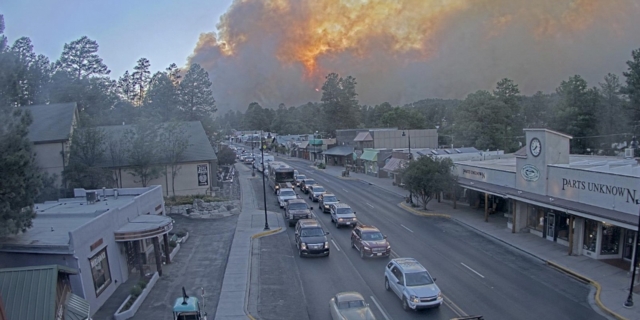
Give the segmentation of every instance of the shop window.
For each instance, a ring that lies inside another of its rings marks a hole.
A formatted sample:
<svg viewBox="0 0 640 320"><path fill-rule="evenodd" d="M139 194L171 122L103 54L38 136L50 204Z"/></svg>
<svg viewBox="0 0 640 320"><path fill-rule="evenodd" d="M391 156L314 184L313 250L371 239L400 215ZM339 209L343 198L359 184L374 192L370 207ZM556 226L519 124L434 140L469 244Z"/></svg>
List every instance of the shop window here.
<svg viewBox="0 0 640 320"><path fill-rule="evenodd" d="M570 228L569 224L570 220L568 215L564 213L559 213L558 219L557 222L557 238L563 240L568 241L569 233L569 228Z"/></svg>
<svg viewBox="0 0 640 320"><path fill-rule="evenodd" d="M539 207L531 205L528 205L528 227L531 229L537 230L538 231L543 232L544 226L544 211L539 209Z"/></svg>
<svg viewBox="0 0 640 320"><path fill-rule="evenodd" d="M619 252L619 247L621 235L621 228L619 227L604 223L602 227L601 252L602 255L617 255Z"/></svg>
<svg viewBox="0 0 640 320"><path fill-rule="evenodd" d="M111 282L110 273L106 248L104 248L94 256L88 260L90 260L91 271L95 289L96 295L98 297Z"/></svg>
<svg viewBox="0 0 640 320"><path fill-rule="evenodd" d="M586 220L585 223L584 236L583 245L583 249L588 251L595 252L596 249L597 239L598 222L593 220Z"/></svg>

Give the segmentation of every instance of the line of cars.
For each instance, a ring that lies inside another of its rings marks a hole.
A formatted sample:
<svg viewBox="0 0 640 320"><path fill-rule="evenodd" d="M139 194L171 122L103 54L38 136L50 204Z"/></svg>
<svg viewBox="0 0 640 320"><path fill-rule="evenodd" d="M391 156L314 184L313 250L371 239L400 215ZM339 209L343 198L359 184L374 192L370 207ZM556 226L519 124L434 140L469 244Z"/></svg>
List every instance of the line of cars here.
<svg viewBox="0 0 640 320"><path fill-rule="evenodd" d="M295 187L292 183L292 189L281 189L279 193L288 195L289 199L279 196L278 201L285 213L285 219L290 227L295 225L295 243L300 257L315 255L330 256L330 246L327 236L330 233L325 231L319 221L314 218L313 209L305 200L300 198L295 192L291 193L296 186L313 202L318 202L318 210L322 213L329 213L333 224L338 228L345 226L352 228L350 239L351 247L358 251L361 258L391 257L391 247L386 236L376 227L359 223L356 217L356 212L348 205L340 202L335 194L331 193L313 179L301 174L296 174ZM444 301L440 290L426 268L413 258L397 258L389 261L384 270L384 285L386 290L392 292L400 299L402 307L405 311L439 307ZM330 305L331 314L333 319L376 319L361 294L354 292L341 292L331 298Z"/></svg>

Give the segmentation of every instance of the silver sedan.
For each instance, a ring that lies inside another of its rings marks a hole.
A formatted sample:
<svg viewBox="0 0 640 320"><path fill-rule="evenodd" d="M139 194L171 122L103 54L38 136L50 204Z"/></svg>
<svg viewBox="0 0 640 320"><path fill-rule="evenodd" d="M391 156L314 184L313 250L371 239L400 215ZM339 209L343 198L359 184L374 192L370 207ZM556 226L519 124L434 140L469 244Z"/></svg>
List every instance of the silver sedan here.
<svg viewBox="0 0 640 320"><path fill-rule="evenodd" d="M356 292L343 292L337 294L330 299L330 309L333 320L375 320L376 318L360 293Z"/></svg>

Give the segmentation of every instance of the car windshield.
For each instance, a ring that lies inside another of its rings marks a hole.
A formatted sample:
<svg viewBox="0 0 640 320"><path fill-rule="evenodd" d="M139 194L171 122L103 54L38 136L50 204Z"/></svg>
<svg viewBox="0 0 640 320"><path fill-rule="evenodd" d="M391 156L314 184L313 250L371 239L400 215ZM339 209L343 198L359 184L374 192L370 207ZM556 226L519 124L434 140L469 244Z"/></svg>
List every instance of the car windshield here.
<svg viewBox="0 0 640 320"><path fill-rule="evenodd" d="M280 196L295 196L295 192L291 190L281 190L280 192Z"/></svg>
<svg viewBox="0 0 640 320"><path fill-rule="evenodd" d="M325 189L322 187L314 187L313 190L315 192L325 192Z"/></svg>
<svg viewBox="0 0 640 320"><path fill-rule="evenodd" d="M339 302L338 305L338 309L339 309L360 308L365 307L365 302L362 300L356 300L352 301L347 301Z"/></svg>
<svg viewBox="0 0 640 320"><path fill-rule="evenodd" d="M291 210L306 210L307 208L307 207L306 203L290 203L288 207L290 211Z"/></svg>
<svg viewBox="0 0 640 320"><path fill-rule="evenodd" d="M311 179L307 179L304 181L306 185L311 185L315 184L315 180Z"/></svg>
<svg viewBox="0 0 640 320"><path fill-rule="evenodd" d="M304 237L311 237L324 236L324 231L320 228L304 228L306 229L302 229L301 236Z"/></svg>
<svg viewBox="0 0 640 320"><path fill-rule="evenodd" d="M296 180L300 180L299 181L307 178L306 177L305 175L297 175L296 178Z"/></svg>
<svg viewBox="0 0 640 320"><path fill-rule="evenodd" d="M406 282L406 286L410 287L411 286L420 286L432 284L434 283L432 279L428 273L424 271L421 272L409 273L408 272L405 276Z"/></svg>
<svg viewBox="0 0 640 320"><path fill-rule="evenodd" d="M341 214L339 215L346 214L350 214L352 213L352 209L350 208L338 208L337 210L337 214Z"/></svg>
<svg viewBox="0 0 640 320"><path fill-rule="evenodd" d="M323 199L324 202L337 202L337 198L334 196L325 196Z"/></svg>
<svg viewBox="0 0 640 320"><path fill-rule="evenodd" d="M362 240L368 241L383 240L384 238L384 236L379 232L367 232L362 234Z"/></svg>

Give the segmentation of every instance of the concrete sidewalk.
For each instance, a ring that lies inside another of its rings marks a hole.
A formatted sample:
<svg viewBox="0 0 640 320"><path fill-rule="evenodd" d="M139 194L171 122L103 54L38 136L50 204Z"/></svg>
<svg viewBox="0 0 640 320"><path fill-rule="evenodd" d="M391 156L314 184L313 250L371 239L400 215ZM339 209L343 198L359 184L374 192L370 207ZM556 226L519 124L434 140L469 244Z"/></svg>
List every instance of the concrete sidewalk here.
<svg viewBox="0 0 640 320"><path fill-rule="evenodd" d="M489 222L485 222L483 211L474 209L463 203L458 203L457 209L453 209L452 205L449 201L438 202L434 200L429 203L429 215L446 216L482 233L535 257L553 267L591 284L595 287L596 294L593 298L600 309L606 314L617 319L640 319L640 295L633 293L633 299L636 305L630 308L626 308L622 305L627 299L631 277L631 272L585 256L569 256L567 247L539 237L529 233L512 233L507 227L507 217L496 215L490 215ZM323 172L343 179L358 180L397 194L399 198L400 206L407 210L416 214L423 215L423 213L404 204L402 200L409 195L407 191L397 186L392 185L392 179L371 177L365 174L350 172L350 177L342 177L342 167L328 166ZM303 159L295 158L295 160L307 161L311 167L311 162Z"/></svg>
<svg viewBox="0 0 640 320"><path fill-rule="evenodd" d="M241 188L242 208L239 216L228 259L218 305L215 316L215 320L221 320L252 319L247 310L250 282L252 276L259 276L251 274L251 257L252 239L269 234L285 231L282 214L275 212L267 212L267 218L271 231L264 231L265 220L265 214L263 210L259 210L253 188L248 179L254 179L251 175L251 170L246 166L237 164ZM258 173L255 178L259 178Z"/></svg>

